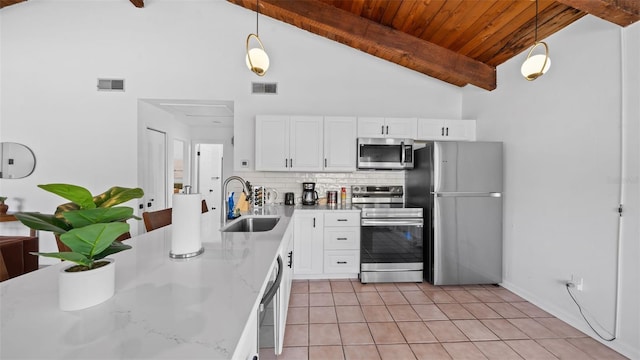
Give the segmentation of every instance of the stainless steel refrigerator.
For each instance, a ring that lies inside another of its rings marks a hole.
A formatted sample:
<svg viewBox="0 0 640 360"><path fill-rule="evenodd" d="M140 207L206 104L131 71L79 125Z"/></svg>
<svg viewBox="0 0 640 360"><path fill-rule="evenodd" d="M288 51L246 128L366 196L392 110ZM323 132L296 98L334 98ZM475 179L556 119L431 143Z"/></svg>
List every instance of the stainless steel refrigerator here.
<svg viewBox="0 0 640 360"><path fill-rule="evenodd" d="M502 213L503 155L502 142L443 142L427 142L425 147L414 151L414 169L405 171L405 203L411 207L420 207L424 209L424 279L435 285L485 284L496 284L502 282Z"/></svg>

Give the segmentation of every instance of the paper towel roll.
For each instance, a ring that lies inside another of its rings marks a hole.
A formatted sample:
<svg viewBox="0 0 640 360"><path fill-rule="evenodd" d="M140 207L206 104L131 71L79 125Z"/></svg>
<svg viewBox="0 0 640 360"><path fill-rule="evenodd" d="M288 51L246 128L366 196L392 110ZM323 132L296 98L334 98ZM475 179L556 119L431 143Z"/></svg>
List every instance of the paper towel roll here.
<svg viewBox="0 0 640 360"><path fill-rule="evenodd" d="M171 257L176 258L185 258L199 255L203 250L201 242L201 238L202 198L201 194L182 194L173 194L172 225Z"/></svg>

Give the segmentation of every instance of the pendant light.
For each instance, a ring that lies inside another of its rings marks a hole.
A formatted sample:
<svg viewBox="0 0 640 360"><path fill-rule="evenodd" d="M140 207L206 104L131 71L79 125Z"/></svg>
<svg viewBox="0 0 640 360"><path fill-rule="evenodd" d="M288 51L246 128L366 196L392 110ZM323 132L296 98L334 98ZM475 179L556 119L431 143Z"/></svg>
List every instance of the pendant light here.
<svg viewBox="0 0 640 360"><path fill-rule="evenodd" d="M526 59L521 67L521 72L525 79L531 82L547 72L550 67L549 49L546 43L538 40L538 0L536 0L535 32L534 44L529 51ZM544 47L544 54L531 55L537 47Z"/></svg>
<svg viewBox="0 0 640 360"><path fill-rule="evenodd" d="M259 76L264 76L269 67L269 58L259 37L258 32L259 0L256 0L256 33L254 34L252 33L248 35L246 42L246 57L245 61L248 68L253 72ZM253 37L256 41L258 46L250 48L250 42Z"/></svg>

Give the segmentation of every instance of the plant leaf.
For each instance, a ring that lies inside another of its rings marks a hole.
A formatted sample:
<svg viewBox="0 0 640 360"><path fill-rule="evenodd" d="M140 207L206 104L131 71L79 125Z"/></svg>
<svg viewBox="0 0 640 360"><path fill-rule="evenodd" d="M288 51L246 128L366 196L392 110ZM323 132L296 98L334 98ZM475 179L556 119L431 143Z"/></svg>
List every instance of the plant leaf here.
<svg viewBox="0 0 640 360"><path fill-rule="evenodd" d="M37 255L46 257L57 258L63 260L70 261L80 265L84 265L85 266L90 267L93 262L92 260L81 254L74 252L67 252L47 253L33 252L30 254Z"/></svg>
<svg viewBox="0 0 640 360"><path fill-rule="evenodd" d="M115 186L103 193L94 197L93 201L98 207L105 208L112 207L119 204L129 201L136 198L140 198L145 194L141 188L129 188L119 187Z"/></svg>
<svg viewBox="0 0 640 360"><path fill-rule="evenodd" d="M133 209L129 207L115 207L111 208L101 208L78 210L70 211L62 213L65 219L75 228L83 227L87 225L99 223L106 223L118 221L125 221L133 217Z"/></svg>
<svg viewBox="0 0 640 360"><path fill-rule="evenodd" d="M94 256L94 260L98 260L110 255L113 254L126 250L131 249L132 247L119 241L114 241L110 246L100 253Z"/></svg>
<svg viewBox="0 0 640 360"><path fill-rule="evenodd" d="M54 215L29 212L25 212L23 213L16 213L15 216L21 223L30 228L35 230L50 231L59 234L63 234L72 228L72 226Z"/></svg>
<svg viewBox="0 0 640 360"><path fill-rule="evenodd" d="M90 209L97 207L93 201L93 196L86 188L75 185L67 184L46 184L37 186L45 190L53 193L73 202L77 204L82 208Z"/></svg>
<svg viewBox="0 0 640 360"><path fill-rule="evenodd" d="M129 230L129 224L122 222L113 222L111 223L103 223L88 225L81 228L72 229L59 237L61 241L75 252L83 255L92 260L95 256L103 251L113 243L115 239Z"/></svg>

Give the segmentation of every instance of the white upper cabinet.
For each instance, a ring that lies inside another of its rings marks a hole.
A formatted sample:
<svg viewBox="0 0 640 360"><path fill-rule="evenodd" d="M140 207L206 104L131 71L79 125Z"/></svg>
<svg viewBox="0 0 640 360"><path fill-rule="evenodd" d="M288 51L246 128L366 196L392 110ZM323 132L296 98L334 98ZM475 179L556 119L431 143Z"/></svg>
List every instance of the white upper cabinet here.
<svg viewBox="0 0 640 360"><path fill-rule="evenodd" d="M356 117L334 116L326 116L324 119L324 170L333 172L356 171L356 149L357 145L356 130Z"/></svg>
<svg viewBox="0 0 640 360"><path fill-rule="evenodd" d="M289 168L289 116L267 115L260 115L256 117L256 170L269 171L287 171Z"/></svg>
<svg viewBox="0 0 640 360"><path fill-rule="evenodd" d="M417 135L417 118L377 117L358 117L358 137L385 138L404 138L415 139Z"/></svg>
<svg viewBox="0 0 640 360"><path fill-rule="evenodd" d="M476 120L454 120L432 119L417 119L417 135L416 140L463 140L474 141L476 138Z"/></svg>
<svg viewBox="0 0 640 360"><path fill-rule="evenodd" d="M322 171L323 167L323 116L290 116L290 137L289 141L290 151L290 166L289 170L296 171Z"/></svg>
<svg viewBox="0 0 640 360"><path fill-rule="evenodd" d="M319 116L257 115L256 120L256 171L321 171L323 156L322 150L323 140L323 118Z"/></svg>

